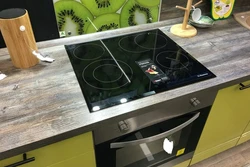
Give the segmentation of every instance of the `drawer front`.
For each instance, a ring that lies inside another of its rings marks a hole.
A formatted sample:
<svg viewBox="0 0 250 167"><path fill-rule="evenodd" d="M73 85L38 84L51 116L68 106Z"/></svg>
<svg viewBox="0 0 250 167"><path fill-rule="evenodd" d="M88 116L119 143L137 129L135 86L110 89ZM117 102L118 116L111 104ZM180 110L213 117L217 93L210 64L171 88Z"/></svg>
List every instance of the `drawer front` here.
<svg viewBox="0 0 250 167"><path fill-rule="evenodd" d="M82 154L76 157L74 157L65 161L60 162L49 166L47 167L96 167L95 158L95 156L94 151L90 151L92 152L88 152L84 154Z"/></svg>
<svg viewBox="0 0 250 167"><path fill-rule="evenodd" d="M0 167L2 167L12 164L16 162L18 162L22 160L23 160L23 156L21 155L17 155L19 156L15 156L4 160L0 161ZM31 157L26 157L29 158Z"/></svg>
<svg viewBox="0 0 250 167"><path fill-rule="evenodd" d="M21 166L24 167L43 167L51 165L73 157L75 157L84 153L95 150L94 149L92 133L93 132L90 132L83 134L60 142L43 147L26 153L27 154L27 158L35 157L35 161L30 162L24 165ZM23 160L23 155L19 155L5 160L0 161L0 167L3 167Z"/></svg>

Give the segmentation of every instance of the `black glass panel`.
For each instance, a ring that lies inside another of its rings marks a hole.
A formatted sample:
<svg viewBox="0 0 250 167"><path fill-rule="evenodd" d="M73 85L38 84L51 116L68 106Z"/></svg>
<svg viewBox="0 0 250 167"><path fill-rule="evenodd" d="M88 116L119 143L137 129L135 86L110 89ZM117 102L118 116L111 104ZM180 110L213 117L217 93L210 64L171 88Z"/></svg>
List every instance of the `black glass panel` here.
<svg viewBox="0 0 250 167"><path fill-rule="evenodd" d="M69 45L65 46L83 93L88 105L90 111L97 111L109 107L123 103L164 91L203 80L214 77L216 76L180 47L159 29L143 32L97 41L73 45ZM137 64L144 61L149 60L155 63L145 70ZM160 77L159 70L163 72L167 77L163 78L158 78L158 82L150 82L153 80L149 76L155 77L159 76Z"/></svg>

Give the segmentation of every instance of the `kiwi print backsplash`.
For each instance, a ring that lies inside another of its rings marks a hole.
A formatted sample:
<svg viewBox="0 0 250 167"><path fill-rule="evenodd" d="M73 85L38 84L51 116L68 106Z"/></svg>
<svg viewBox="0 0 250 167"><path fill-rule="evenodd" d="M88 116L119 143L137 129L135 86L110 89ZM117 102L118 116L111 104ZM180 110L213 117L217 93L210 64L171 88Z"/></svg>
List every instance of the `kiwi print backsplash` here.
<svg viewBox="0 0 250 167"><path fill-rule="evenodd" d="M144 24L156 22L159 20L159 13L161 2L161 0L54 0L54 5L58 28L60 33L60 37L80 35L85 34L103 31L115 29L123 27L133 26L141 24Z"/></svg>

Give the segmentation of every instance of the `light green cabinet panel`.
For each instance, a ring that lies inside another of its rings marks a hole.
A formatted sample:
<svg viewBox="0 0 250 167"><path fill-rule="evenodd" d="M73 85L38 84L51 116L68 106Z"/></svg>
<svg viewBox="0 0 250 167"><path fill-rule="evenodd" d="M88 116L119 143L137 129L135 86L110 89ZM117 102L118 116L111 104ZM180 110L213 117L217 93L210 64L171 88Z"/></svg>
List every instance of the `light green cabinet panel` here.
<svg viewBox="0 0 250 167"><path fill-rule="evenodd" d="M200 153L194 155L190 164L191 165L192 165L201 161L210 157L226 150L230 148L234 147L239 139L240 138L236 138L234 139L219 145L207 150Z"/></svg>
<svg viewBox="0 0 250 167"><path fill-rule="evenodd" d="M238 141L237 145L241 144L249 140L250 140L250 121L244 131L244 132L241 136L240 140Z"/></svg>
<svg viewBox="0 0 250 167"><path fill-rule="evenodd" d="M175 167L188 167L190 163L191 159L187 160L179 164L174 166Z"/></svg>
<svg viewBox="0 0 250 167"><path fill-rule="evenodd" d="M46 167L53 164L75 157L87 152L94 151L94 146L93 141L92 132L89 132L84 134L52 144L35 150L30 151L26 153L27 157L28 158L35 157L35 161L30 162L19 167ZM0 167L3 167L23 160L23 154L16 156L0 161Z"/></svg>
<svg viewBox="0 0 250 167"><path fill-rule="evenodd" d="M0 161L0 167L3 167L14 163L19 161L23 159L22 155L17 155L19 156L15 156L4 160ZM26 157L29 158L31 157Z"/></svg>
<svg viewBox="0 0 250 167"><path fill-rule="evenodd" d="M196 149L195 154L199 153L206 150L229 141L238 137L242 134L248 123L250 119L250 104L249 100L250 94L250 89L239 90L240 86L239 84L223 89L219 91L216 98L211 110L207 121ZM247 85L250 81L246 83Z"/></svg>
<svg viewBox="0 0 250 167"><path fill-rule="evenodd" d="M250 121L244 131L244 133L250 132ZM249 104L250 102L250 96L249 98ZM249 110L249 112L250 112L250 111Z"/></svg>
<svg viewBox="0 0 250 167"><path fill-rule="evenodd" d="M80 155L76 157L74 157L65 161L60 162L47 167L96 167L95 158L95 156L94 151L90 151L92 152L88 152L84 154Z"/></svg>
<svg viewBox="0 0 250 167"><path fill-rule="evenodd" d="M250 140L250 131L248 132L247 132L243 134L242 135L239 140L237 144L238 145L243 143L249 140Z"/></svg>
<svg viewBox="0 0 250 167"><path fill-rule="evenodd" d="M245 130L250 130L250 127L247 126L250 120L250 89L239 90L241 86L239 84L220 90L217 95L214 103L212 107L206 123L195 151L194 157L190 163L193 164L223 151L232 147L236 145L241 136ZM244 83L246 85L250 84L250 80ZM241 139L242 141L247 139L247 137Z"/></svg>

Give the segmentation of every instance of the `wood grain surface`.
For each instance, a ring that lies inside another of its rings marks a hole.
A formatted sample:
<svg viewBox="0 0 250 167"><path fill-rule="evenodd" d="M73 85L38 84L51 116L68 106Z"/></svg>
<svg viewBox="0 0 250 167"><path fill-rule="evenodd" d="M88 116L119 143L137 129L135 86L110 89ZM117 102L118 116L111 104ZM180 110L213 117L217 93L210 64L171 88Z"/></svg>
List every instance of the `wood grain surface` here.
<svg viewBox="0 0 250 167"><path fill-rule="evenodd" d="M240 25L231 17L229 19L216 22L212 28L208 29L198 29L198 33L196 37L184 39L177 37L169 33L170 25L177 23L183 19L169 20L153 24L121 29L108 32L104 32L65 39L55 40L39 43L40 51L47 54L56 59L55 63L49 64L40 62L39 64L31 68L23 70L14 68L5 49L0 49L0 70L9 77L0 81L0 160L8 157L34 149L80 134L95 129L96 127L154 110L163 105L168 101L179 99L186 95L191 95L203 90L218 89L245 81L250 79L250 31ZM150 29L160 27L168 35L198 60L218 76L212 79L164 92L93 113L89 113L87 106L66 52L62 44L76 43L125 34Z"/></svg>
<svg viewBox="0 0 250 167"><path fill-rule="evenodd" d="M27 10L26 13L20 17L8 19L0 19L0 29L7 47L12 61L13 65L18 68L28 68L33 66L37 64L39 61L32 53L32 51L37 50L36 42L34 36L29 17ZM20 30L20 26L24 26L26 30L22 31Z"/></svg>

